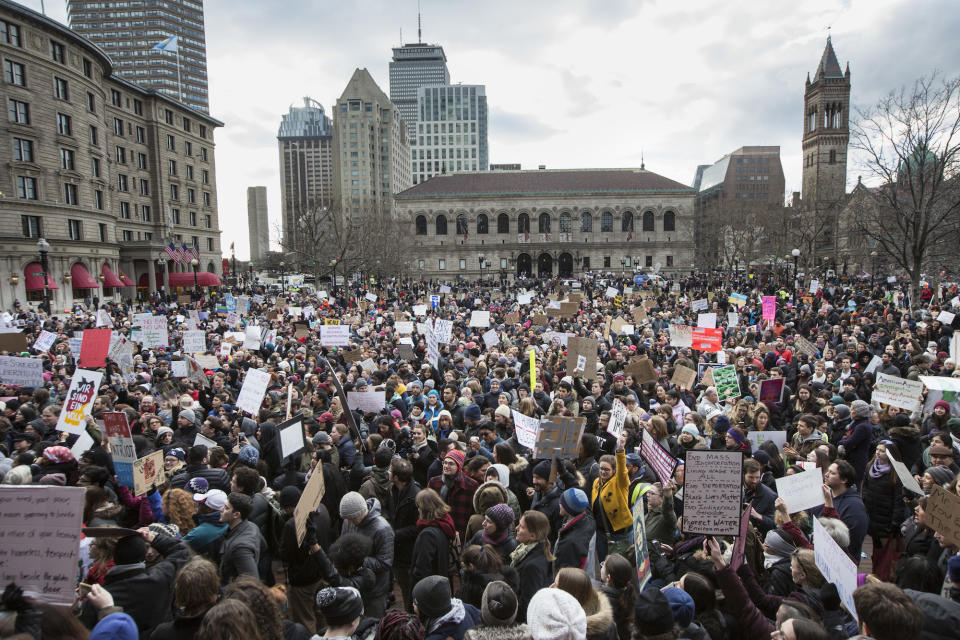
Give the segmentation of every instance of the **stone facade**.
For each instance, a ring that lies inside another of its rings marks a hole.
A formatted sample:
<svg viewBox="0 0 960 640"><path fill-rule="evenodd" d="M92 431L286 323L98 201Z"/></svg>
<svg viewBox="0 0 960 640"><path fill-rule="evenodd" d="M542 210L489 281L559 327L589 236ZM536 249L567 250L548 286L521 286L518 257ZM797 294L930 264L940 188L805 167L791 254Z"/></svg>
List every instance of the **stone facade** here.
<svg viewBox="0 0 960 640"><path fill-rule="evenodd" d="M114 75L111 60L92 43L54 21L14 3L0 0L0 54L6 71L12 64L23 76L5 74L0 88L7 111L7 125L0 132L0 147L6 155L0 179L0 308L11 308L14 301L40 300L43 292L26 290L26 268L39 260L37 241L42 236L50 243L48 278L60 288L50 291L54 310L68 307L74 299L128 297L157 290L160 258L172 272L193 270L168 260L163 248L168 242L198 244L200 271L221 272L220 228L217 210L213 130L223 123L154 91L145 90ZM70 274L77 263L100 283L97 289L74 288ZM104 266L119 277L121 272L140 287L103 287Z"/></svg>
<svg viewBox="0 0 960 640"><path fill-rule="evenodd" d="M413 244L406 249L408 271L426 278L454 279L501 278L523 275L573 277L585 272L652 272L658 264L664 274L688 273L694 265L694 189L642 169L614 169L610 170L566 170L463 173L437 176L395 196L395 210L401 225L407 227Z"/></svg>

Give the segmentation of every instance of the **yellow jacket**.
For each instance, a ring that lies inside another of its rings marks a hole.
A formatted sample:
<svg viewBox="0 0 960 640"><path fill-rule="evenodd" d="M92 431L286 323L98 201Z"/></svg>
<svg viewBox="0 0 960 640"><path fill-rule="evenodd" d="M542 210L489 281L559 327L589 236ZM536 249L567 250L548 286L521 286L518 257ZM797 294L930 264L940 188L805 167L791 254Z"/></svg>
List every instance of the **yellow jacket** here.
<svg viewBox="0 0 960 640"><path fill-rule="evenodd" d="M629 529L633 521L629 505L629 490L630 480L626 469L625 450L621 450L616 453L616 469L612 478L601 486L601 481L599 477L595 479L592 487L590 504L594 505L599 494L604 511L614 530Z"/></svg>

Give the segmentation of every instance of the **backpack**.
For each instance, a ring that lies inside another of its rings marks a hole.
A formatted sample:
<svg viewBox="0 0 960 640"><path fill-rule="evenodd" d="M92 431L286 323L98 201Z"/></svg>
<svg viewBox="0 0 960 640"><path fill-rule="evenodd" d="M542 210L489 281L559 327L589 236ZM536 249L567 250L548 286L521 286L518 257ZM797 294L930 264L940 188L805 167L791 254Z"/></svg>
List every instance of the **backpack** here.
<svg viewBox="0 0 960 640"><path fill-rule="evenodd" d="M456 532L454 539L448 542L448 578L458 577L460 574L460 557L462 550L462 544L459 532Z"/></svg>
<svg viewBox="0 0 960 640"><path fill-rule="evenodd" d="M272 498L268 499L264 496L270 508L262 534L266 542L272 556L279 557L283 529L286 521L285 514L277 501Z"/></svg>

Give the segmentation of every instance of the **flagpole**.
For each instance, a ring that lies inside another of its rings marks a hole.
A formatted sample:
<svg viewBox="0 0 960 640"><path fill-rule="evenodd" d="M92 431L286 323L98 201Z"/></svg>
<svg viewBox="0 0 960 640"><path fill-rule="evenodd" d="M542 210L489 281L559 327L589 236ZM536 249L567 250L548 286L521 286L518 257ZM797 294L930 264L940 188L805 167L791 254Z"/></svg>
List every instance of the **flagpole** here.
<svg viewBox="0 0 960 640"><path fill-rule="evenodd" d="M176 53L176 63L178 83L178 101L182 102L184 101L183 96L181 77L180 63L179 48L179 43L177 38Z"/></svg>

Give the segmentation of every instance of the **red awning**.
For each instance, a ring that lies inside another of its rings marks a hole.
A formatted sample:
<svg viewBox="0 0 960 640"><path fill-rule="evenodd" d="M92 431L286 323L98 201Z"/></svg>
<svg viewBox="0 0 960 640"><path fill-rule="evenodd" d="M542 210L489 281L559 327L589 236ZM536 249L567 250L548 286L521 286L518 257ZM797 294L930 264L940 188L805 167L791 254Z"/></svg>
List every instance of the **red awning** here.
<svg viewBox="0 0 960 640"><path fill-rule="evenodd" d="M122 287L126 285L111 271L108 265L104 264L101 269L101 272L104 277L104 281L103 283L104 287Z"/></svg>
<svg viewBox="0 0 960 640"><path fill-rule="evenodd" d="M132 279L131 279L122 272L122 270L118 270L120 280L124 283L124 286L135 286L135 284Z"/></svg>
<svg viewBox="0 0 960 640"><path fill-rule="evenodd" d="M71 283L73 288L78 289L94 289L99 288L99 283L93 278L90 275L80 263L76 263L71 268Z"/></svg>
<svg viewBox="0 0 960 640"><path fill-rule="evenodd" d="M190 272L171 272L169 275L169 285L172 287L195 287L194 273ZM222 283L217 275L209 272L197 272L196 283L200 286L220 286Z"/></svg>
<svg viewBox="0 0 960 640"><path fill-rule="evenodd" d="M39 262L32 262L25 267L24 271L25 283L25 287L27 291L42 291L44 288L44 280L42 267ZM49 272L47 278L47 289L52 290L60 289Z"/></svg>

